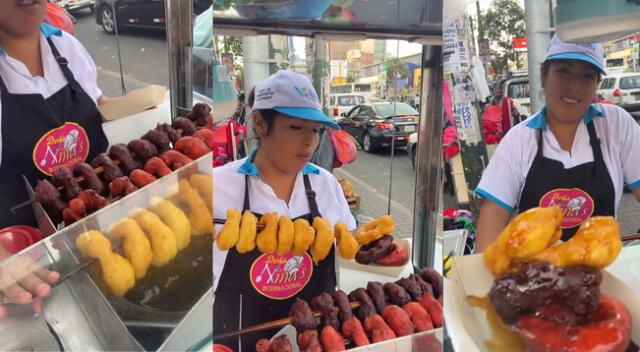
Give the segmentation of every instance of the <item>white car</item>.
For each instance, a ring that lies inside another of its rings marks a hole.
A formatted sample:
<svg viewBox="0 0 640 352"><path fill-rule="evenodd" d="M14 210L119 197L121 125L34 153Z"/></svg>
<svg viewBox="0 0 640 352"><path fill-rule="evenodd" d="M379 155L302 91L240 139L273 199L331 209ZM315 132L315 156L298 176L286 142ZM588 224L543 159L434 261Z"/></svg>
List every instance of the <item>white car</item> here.
<svg viewBox="0 0 640 352"><path fill-rule="evenodd" d="M605 99L608 100L630 112L640 111L640 72L634 73L625 73L608 75L603 79L597 92L600 95Z"/></svg>
<svg viewBox="0 0 640 352"><path fill-rule="evenodd" d="M513 100L519 113L527 116L531 116L531 106L529 84L529 80L528 75L515 75L511 78L506 80L503 85L503 90L504 94Z"/></svg>
<svg viewBox="0 0 640 352"><path fill-rule="evenodd" d="M95 2L95 0L56 0L57 4L61 7L68 11L75 11L80 10L85 8L89 8L93 13Z"/></svg>
<svg viewBox="0 0 640 352"><path fill-rule="evenodd" d="M342 94L331 94L329 97L329 103L331 108L331 112L333 119L338 119L345 116L351 109L357 105L364 104L366 101L365 96L361 95L348 93Z"/></svg>

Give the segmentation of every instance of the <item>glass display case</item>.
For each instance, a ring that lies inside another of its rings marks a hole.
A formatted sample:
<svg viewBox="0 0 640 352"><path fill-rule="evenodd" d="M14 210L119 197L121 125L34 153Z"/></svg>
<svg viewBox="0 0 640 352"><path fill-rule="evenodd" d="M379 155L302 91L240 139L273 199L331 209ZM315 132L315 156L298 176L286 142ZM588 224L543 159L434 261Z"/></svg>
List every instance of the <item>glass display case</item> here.
<svg viewBox="0 0 640 352"><path fill-rule="evenodd" d="M88 257L81 253L76 245L77 237L90 231L98 231L109 239L112 251L128 258L123 249L123 240L114 236L113 225L125 218L132 217L142 209L151 210L150 202L162 199L170 201L191 220L201 211L210 212L211 202L206 200L206 191L195 185L193 174L211 182L212 153L208 154L65 228L0 263L0 287L4 290L19 282L23 284L34 275L42 275L44 268L60 273L60 278L44 302L42 315L34 316L30 306L5 302L9 314L0 321L0 349L73 350L188 350L209 341L211 332L210 305L212 298L211 288L212 234L190 235L190 242L167 263L159 266L153 265L122 296L116 296L105 282L104 276L122 274L115 266L100 265L100 261ZM193 208L182 192L178 196L179 182L192 186L192 197L200 197L207 207ZM156 249L152 236L152 249ZM106 267L110 272L101 272Z"/></svg>

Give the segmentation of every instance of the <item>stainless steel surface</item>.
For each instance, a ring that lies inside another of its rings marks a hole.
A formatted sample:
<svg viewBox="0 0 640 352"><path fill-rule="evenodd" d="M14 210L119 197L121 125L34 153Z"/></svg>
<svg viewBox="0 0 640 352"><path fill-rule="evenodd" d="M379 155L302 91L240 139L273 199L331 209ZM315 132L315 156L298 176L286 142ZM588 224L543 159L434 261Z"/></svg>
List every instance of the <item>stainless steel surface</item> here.
<svg viewBox="0 0 640 352"><path fill-rule="evenodd" d="M42 235L46 237L56 232L56 228L46 213L44 209L40 203L36 201L31 203L38 227ZM35 199L34 191L26 176L22 175L25 186L29 195L30 199Z"/></svg>
<svg viewBox="0 0 640 352"><path fill-rule="evenodd" d="M188 108L193 105L192 64L193 28L193 2L181 0L165 0L165 7L167 31L166 35L169 60L170 95L172 118L178 116L178 107Z"/></svg>
<svg viewBox="0 0 640 352"><path fill-rule="evenodd" d="M175 329L158 351L174 351L197 350L201 349L201 346L211 341L213 323L212 318L213 290L209 289Z"/></svg>
<svg viewBox="0 0 640 352"><path fill-rule="evenodd" d="M420 267L428 266L433 267L436 260L441 260L443 253L435 253L437 232L439 199L442 195L441 171L442 159L442 131L443 127L442 104L442 82L443 76L441 62L441 46L423 46L423 68L421 100L421 115L418 136L416 175L416 188L414 212L414 220L413 250L412 257L414 265Z"/></svg>
<svg viewBox="0 0 640 352"><path fill-rule="evenodd" d="M88 274L84 273L78 273L56 287L45 303L43 315L59 338L66 351L140 351L144 350L129 333L127 329Z"/></svg>
<svg viewBox="0 0 640 352"><path fill-rule="evenodd" d="M527 43L528 68L529 76L529 88L531 104L530 109L532 115L541 109L545 102L542 92L540 72L540 65L544 60L546 52L546 48L550 40L551 36L550 30L551 26L551 5L549 0L544 1L538 0L524 0L525 10L526 33Z"/></svg>
<svg viewBox="0 0 640 352"><path fill-rule="evenodd" d="M45 320L42 316L35 316L30 305L23 305L7 304L7 315L0 319L0 351L60 351L61 347L58 341L52 333Z"/></svg>

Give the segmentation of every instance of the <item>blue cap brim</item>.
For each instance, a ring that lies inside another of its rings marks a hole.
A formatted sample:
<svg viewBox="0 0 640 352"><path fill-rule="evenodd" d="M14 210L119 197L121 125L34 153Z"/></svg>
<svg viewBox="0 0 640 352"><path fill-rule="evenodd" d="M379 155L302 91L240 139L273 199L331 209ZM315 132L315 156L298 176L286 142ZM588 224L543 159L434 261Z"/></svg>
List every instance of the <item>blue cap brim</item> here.
<svg viewBox="0 0 640 352"><path fill-rule="evenodd" d="M606 75L606 72L599 62L587 55L580 53L562 53L564 54L559 54L547 57L547 61L558 60L580 60L591 64L595 66L602 74Z"/></svg>
<svg viewBox="0 0 640 352"><path fill-rule="evenodd" d="M278 112L292 117L313 121L318 122L326 125L333 129L338 130L340 129L339 125L332 120L319 110L313 108L291 107L281 107L272 109Z"/></svg>

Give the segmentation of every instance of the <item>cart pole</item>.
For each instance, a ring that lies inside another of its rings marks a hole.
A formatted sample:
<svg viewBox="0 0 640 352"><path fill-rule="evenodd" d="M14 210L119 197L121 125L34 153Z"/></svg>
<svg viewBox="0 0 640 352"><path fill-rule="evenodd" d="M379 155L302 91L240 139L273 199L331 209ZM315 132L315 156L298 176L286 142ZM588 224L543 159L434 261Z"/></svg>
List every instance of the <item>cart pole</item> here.
<svg viewBox="0 0 640 352"><path fill-rule="evenodd" d="M169 59L169 71L171 114L172 118L183 115L185 112L190 110L193 104L192 65L193 27L193 5L192 1L175 0L165 0L166 26L167 29L166 34Z"/></svg>
<svg viewBox="0 0 640 352"><path fill-rule="evenodd" d="M531 104L530 109L532 114L540 110L544 104L544 98L542 94L541 78L539 72L539 67L544 60L547 46L550 40L551 24L551 5L549 1L531 0L525 0L525 14L529 81L530 97Z"/></svg>
<svg viewBox="0 0 640 352"><path fill-rule="evenodd" d="M412 262L419 267L433 267L436 260L441 260L442 256L435 253L435 244L438 231L438 212L439 200L442 194L441 174L443 117L442 112L442 63L441 58L442 46L423 46L422 61L423 74L421 80L421 88L420 117L417 146L416 183L416 190L414 208L414 225Z"/></svg>

